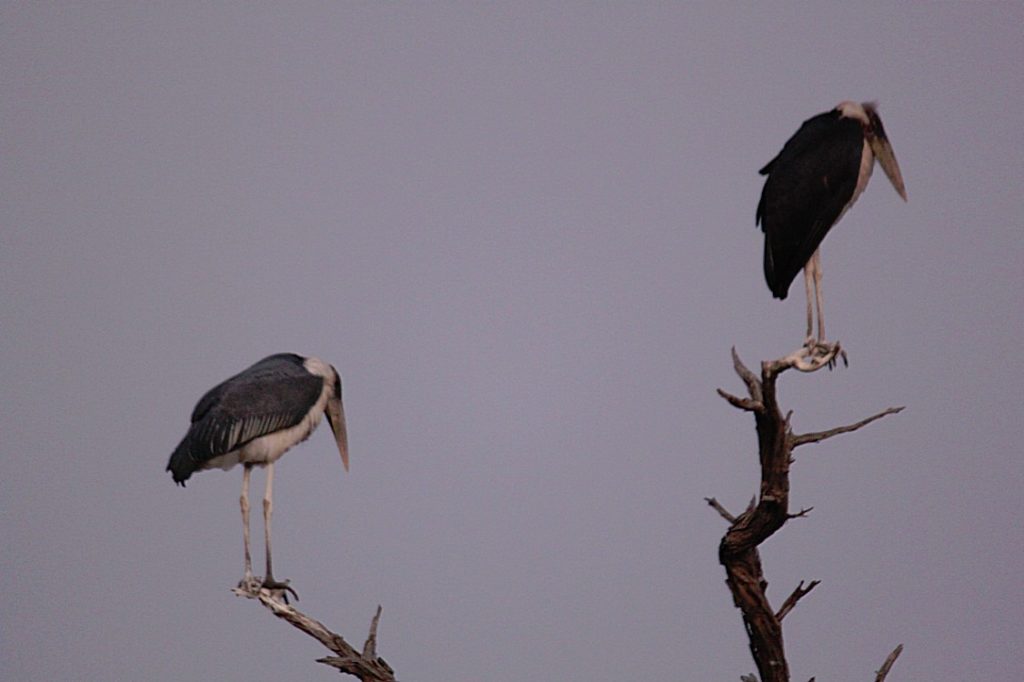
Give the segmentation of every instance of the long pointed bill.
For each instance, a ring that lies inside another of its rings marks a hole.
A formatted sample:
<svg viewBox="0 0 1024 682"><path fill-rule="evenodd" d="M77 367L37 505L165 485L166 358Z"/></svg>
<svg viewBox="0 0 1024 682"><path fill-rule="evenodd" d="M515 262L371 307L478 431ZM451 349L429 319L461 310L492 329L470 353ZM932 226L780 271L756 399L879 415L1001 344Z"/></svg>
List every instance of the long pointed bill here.
<svg viewBox="0 0 1024 682"><path fill-rule="evenodd" d="M326 416L334 434L339 452L346 472L349 470L349 460L346 424L342 401L340 397L332 397L328 399L325 411Z"/></svg>
<svg viewBox="0 0 1024 682"><path fill-rule="evenodd" d="M902 197L904 201L907 201L907 196L900 169L892 148L887 139L876 137L871 140L872 150L880 165L892 184L897 193Z"/></svg>

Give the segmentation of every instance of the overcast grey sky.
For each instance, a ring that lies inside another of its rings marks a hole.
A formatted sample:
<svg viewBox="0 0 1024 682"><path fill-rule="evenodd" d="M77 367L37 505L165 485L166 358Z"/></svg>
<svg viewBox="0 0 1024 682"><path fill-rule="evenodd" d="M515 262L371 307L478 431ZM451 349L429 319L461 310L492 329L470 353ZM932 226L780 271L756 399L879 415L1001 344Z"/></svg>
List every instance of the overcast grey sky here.
<svg viewBox="0 0 1024 682"><path fill-rule="evenodd" d="M734 680L755 669L715 551L726 524L702 502L708 495L739 511L758 488L753 420L721 402L713 389L741 390L727 355L734 343L749 364L789 352L803 339L803 291L775 302L761 276L762 236L753 223L763 166L805 119L846 99L877 100L910 194L903 204L880 172L823 246L828 331L849 349L849 369L783 378L780 397L803 432L853 421L892 404L908 408L860 433L797 452L792 504L816 508L763 546L770 596L778 605L802 578L823 581L784 622L793 679L867 680L897 642L907 646L890 680L1016 679L1024 677L1021 500L1024 170L1024 5L1017 3L786 4L706 3L4 3L0 15L0 297L2 382L0 679L13 680L335 679L316 644L229 591L242 574L238 471L201 473L182 491L163 469L203 391L265 355L283 350L322 356L343 374L353 469L345 476L326 428L281 460L275 480L275 573L293 580L307 612L360 643L377 603L384 604L379 649L404 680Z"/></svg>

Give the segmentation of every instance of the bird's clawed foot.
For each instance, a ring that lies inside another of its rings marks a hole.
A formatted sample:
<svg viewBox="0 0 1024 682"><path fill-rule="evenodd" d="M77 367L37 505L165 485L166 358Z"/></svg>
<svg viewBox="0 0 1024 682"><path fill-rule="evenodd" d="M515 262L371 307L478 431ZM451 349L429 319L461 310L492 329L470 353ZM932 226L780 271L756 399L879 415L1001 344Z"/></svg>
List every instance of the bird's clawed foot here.
<svg viewBox="0 0 1024 682"><path fill-rule="evenodd" d="M830 343L808 338L800 349L791 354L787 359L796 369L805 372L813 372L827 366L830 370L837 366L838 360L842 360L844 366L848 366L847 354L838 341L834 343Z"/></svg>
<svg viewBox="0 0 1024 682"><path fill-rule="evenodd" d="M281 581L275 580L272 576L265 579L247 573L238 584L238 589L254 596L262 589L268 590L274 599L288 604L288 592L297 602L299 599L294 589L290 587L290 580Z"/></svg>
<svg viewBox="0 0 1024 682"><path fill-rule="evenodd" d="M847 368L849 367L848 358L846 351L842 349L838 341L832 346L830 353L830 358L827 363L830 371L838 366L838 359L841 359L843 366Z"/></svg>
<svg viewBox="0 0 1024 682"><path fill-rule="evenodd" d="M269 576L261 582L261 587L270 591L274 598L278 600L283 600L285 604L289 604L288 597L289 592L296 601L300 601L294 589L290 587L290 580L279 581Z"/></svg>
<svg viewBox="0 0 1024 682"><path fill-rule="evenodd" d="M256 595L261 587L262 581L258 577L247 571L244 576L239 582L237 586L238 589L252 595Z"/></svg>

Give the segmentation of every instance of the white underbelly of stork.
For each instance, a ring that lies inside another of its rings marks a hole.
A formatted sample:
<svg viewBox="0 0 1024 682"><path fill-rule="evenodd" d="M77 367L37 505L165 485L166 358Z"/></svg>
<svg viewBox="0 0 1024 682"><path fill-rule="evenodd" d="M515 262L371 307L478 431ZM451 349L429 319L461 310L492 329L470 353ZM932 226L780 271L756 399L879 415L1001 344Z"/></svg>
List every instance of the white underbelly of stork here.
<svg viewBox="0 0 1024 682"><path fill-rule="evenodd" d="M873 171L875 159L874 153L866 139L863 144L858 176L857 183L851 197L835 221L836 224L853 205L866 188Z"/></svg>

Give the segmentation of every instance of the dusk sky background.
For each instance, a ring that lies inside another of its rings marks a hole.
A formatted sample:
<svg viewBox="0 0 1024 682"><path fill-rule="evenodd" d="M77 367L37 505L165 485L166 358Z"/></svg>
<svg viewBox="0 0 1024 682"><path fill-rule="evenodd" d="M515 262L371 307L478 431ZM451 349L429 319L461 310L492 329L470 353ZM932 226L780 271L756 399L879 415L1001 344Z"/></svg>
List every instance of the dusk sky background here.
<svg viewBox="0 0 1024 682"><path fill-rule="evenodd" d="M910 202L902 202L881 172L823 245L827 332L849 350L850 368L782 377L779 396L797 431L824 430L899 404L907 410L856 433L796 451L791 505L815 508L761 547L771 600L777 607L802 579L823 581L783 622L793 679L868 680L898 642L906 647L889 680L988 680L1024 678L1022 341L1024 337L1024 3L25 3L5 2L0 10L0 308L2 379L0 482L0 679L14 680L338 679L319 644L229 591L242 575L241 470L200 472L181 490L163 470L198 398L213 385L275 351L316 355L336 365L343 377L353 468L345 475L327 427L284 456L275 472L274 572L293 581L303 609L360 647L377 604L384 605L377 649L407 682L558 680L735 680L755 668L716 553L726 524L703 500L712 495L737 514L758 490L754 419L724 403L714 389L743 390L728 357L733 344L749 365L794 351L804 337L804 301L799 279L785 302L773 301L761 274L763 237L753 222L765 165L804 120L845 100L876 100L905 179ZM253 513L255 567L262 569L262 514ZM253 510L259 512L264 476L253 475Z"/></svg>

